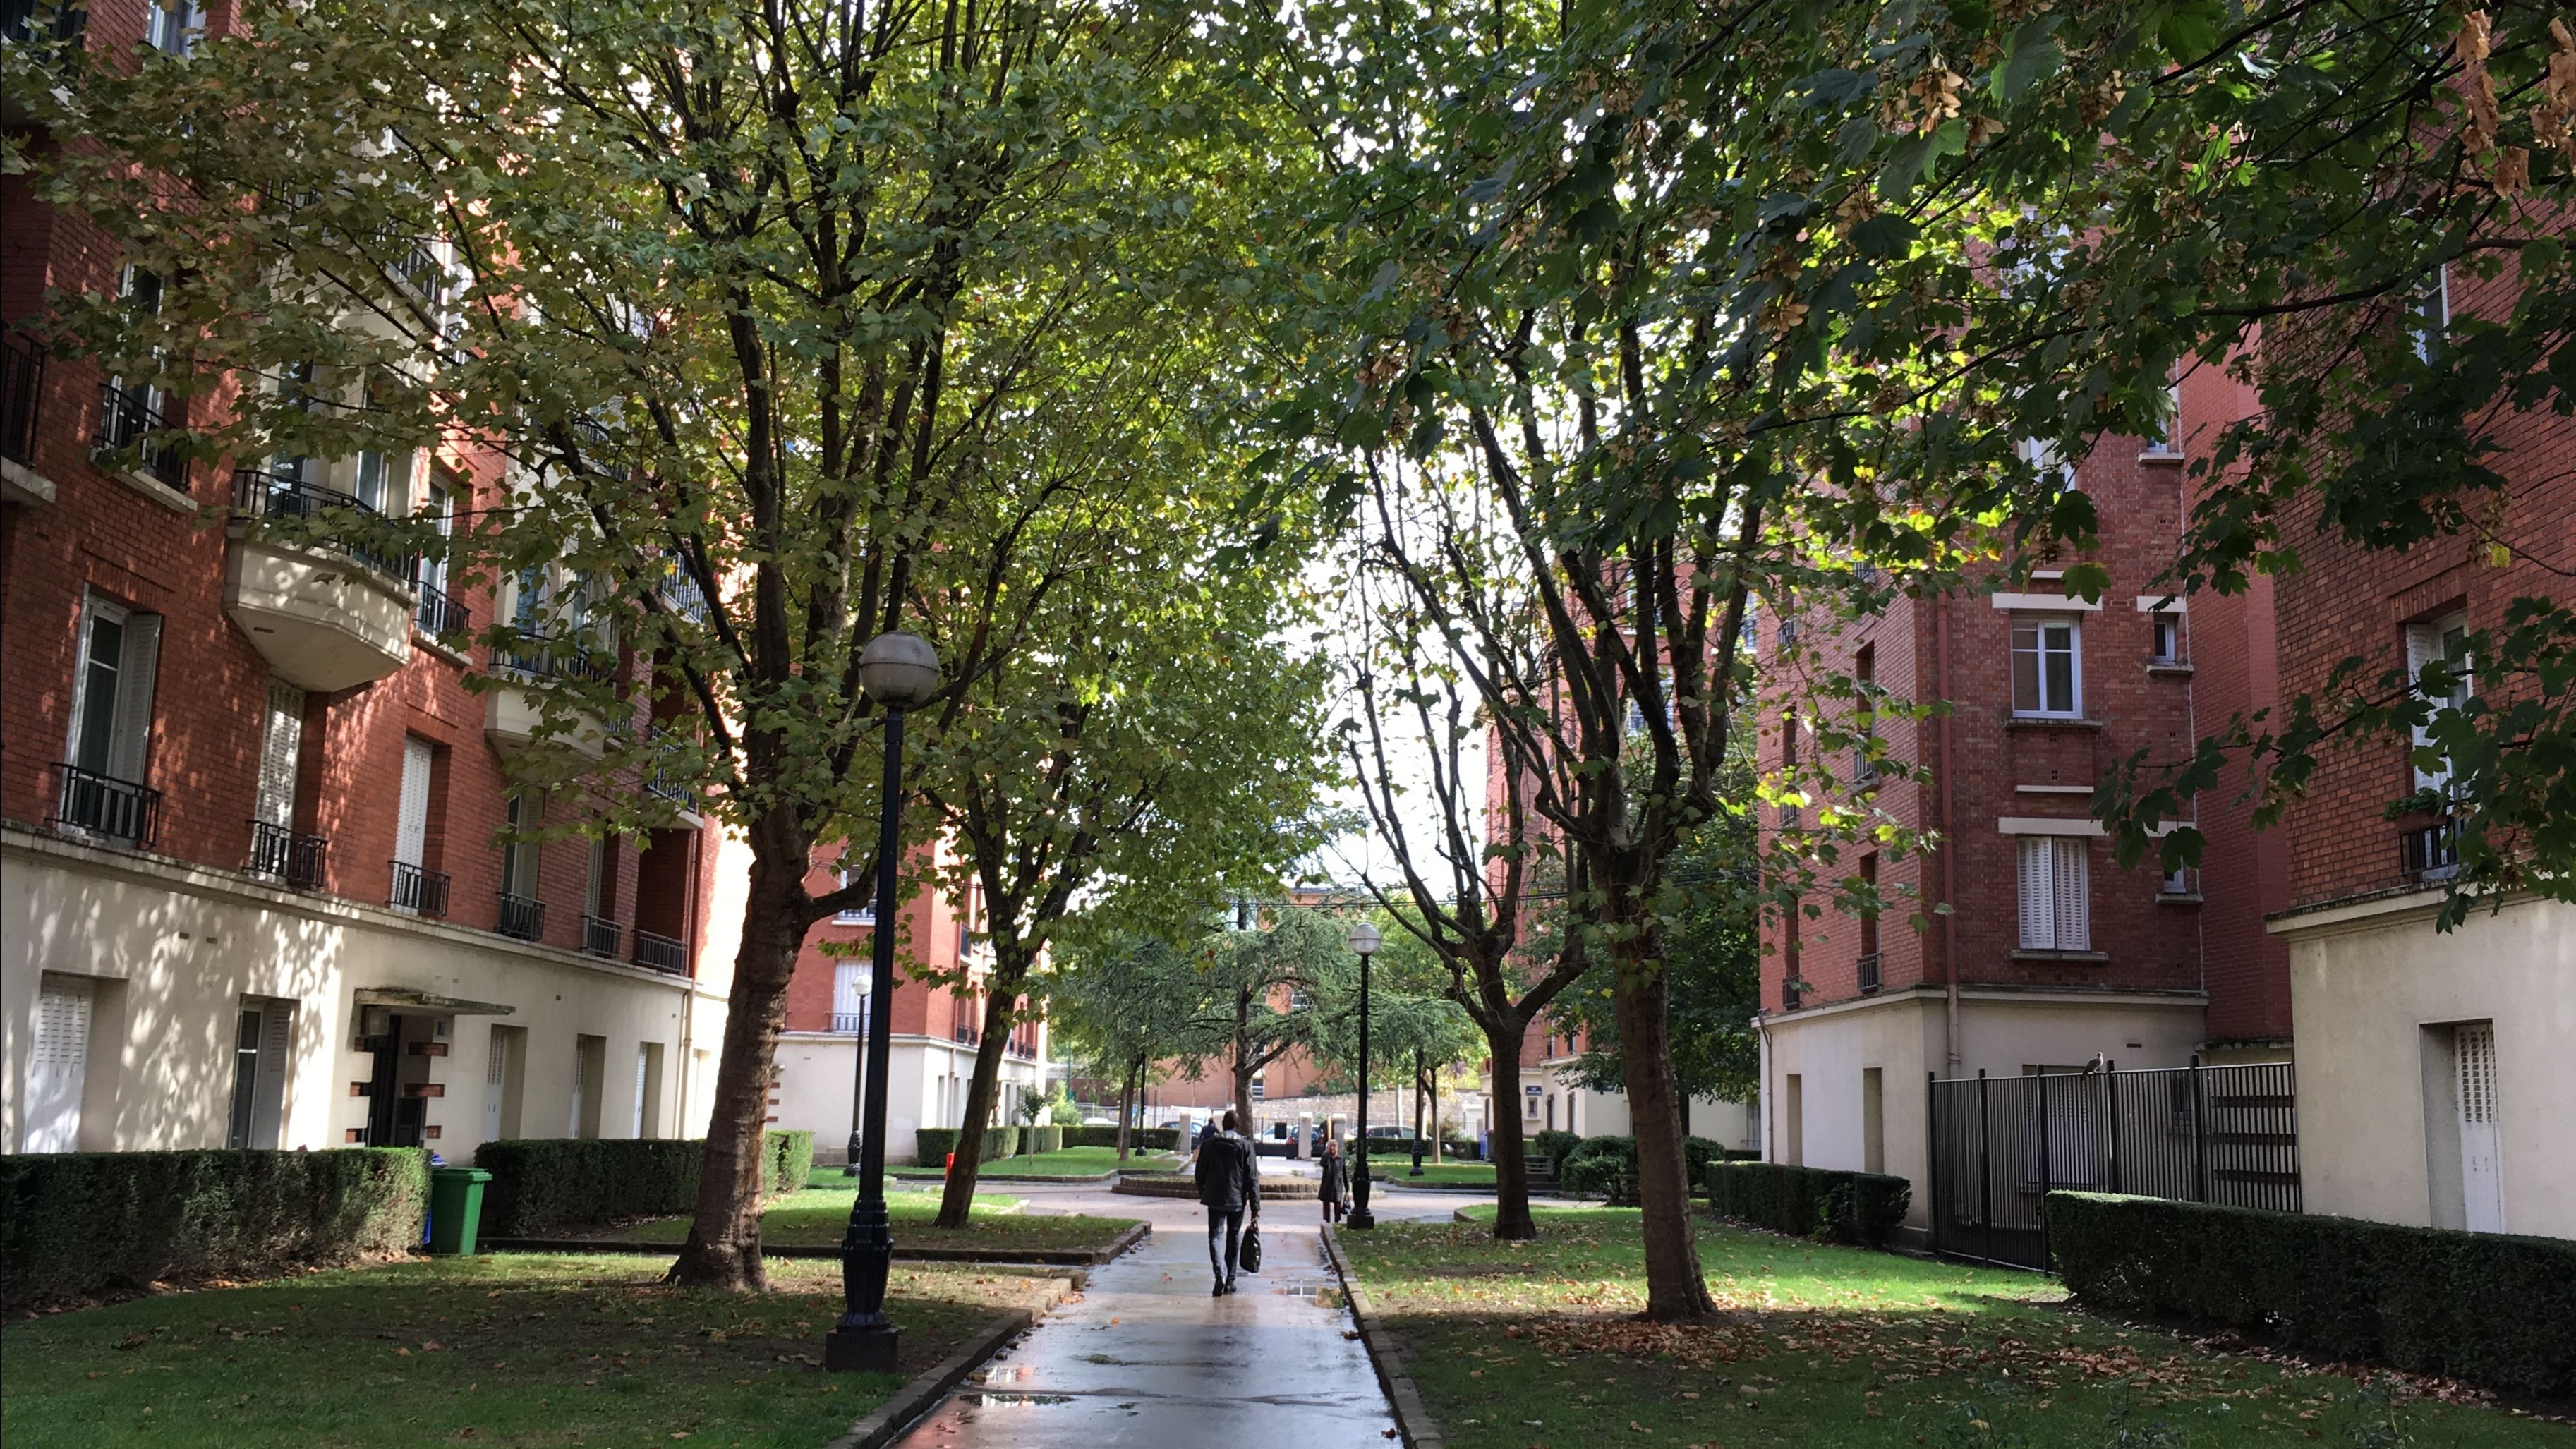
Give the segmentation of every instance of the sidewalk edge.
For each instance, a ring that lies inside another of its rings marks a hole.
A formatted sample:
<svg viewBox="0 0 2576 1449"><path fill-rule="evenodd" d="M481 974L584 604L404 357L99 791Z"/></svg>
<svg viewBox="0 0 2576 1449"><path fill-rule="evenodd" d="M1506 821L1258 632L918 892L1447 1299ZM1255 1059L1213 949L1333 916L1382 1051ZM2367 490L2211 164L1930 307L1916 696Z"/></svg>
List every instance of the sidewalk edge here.
<svg viewBox="0 0 2576 1449"><path fill-rule="evenodd" d="M1381 1318L1355 1280L1340 1247L1338 1227L1327 1223L1322 1229L1322 1240L1360 1331L1361 1338L1393 1410L1406 1449L1445 1449L1445 1435L1422 1403L1420 1391L1406 1371L1401 1350L1383 1327Z"/></svg>
<svg viewBox="0 0 2576 1449"><path fill-rule="evenodd" d="M889 1400L851 1426L846 1433L827 1442L823 1449L882 1449L923 1416L969 1374L1080 1289L1069 1276L1043 1306L1010 1309L941 1362L905 1383Z"/></svg>

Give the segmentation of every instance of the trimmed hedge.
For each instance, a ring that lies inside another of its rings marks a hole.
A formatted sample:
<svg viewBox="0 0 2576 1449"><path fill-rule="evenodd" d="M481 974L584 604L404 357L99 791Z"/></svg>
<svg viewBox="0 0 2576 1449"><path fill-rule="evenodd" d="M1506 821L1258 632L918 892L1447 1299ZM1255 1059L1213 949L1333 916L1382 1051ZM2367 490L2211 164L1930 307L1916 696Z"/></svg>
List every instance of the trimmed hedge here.
<svg viewBox="0 0 2576 1449"><path fill-rule="evenodd" d="M1059 1151L1064 1147L1064 1128L1051 1125L1031 1127L1024 1132L1023 1150L1028 1153L1041 1154Z"/></svg>
<svg viewBox="0 0 2576 1449"><path fill-rule="evenodd" d="M622 1220L692 1211L695 1206L705 1143L694 1139L529 1139L485 1142L476 1151L474 1165L494 1174L485 1192L479 1233L488 1238L522 1237L605 1225ZM812 1132L772 1130L766 1132L761 1163L765 1194L802 1189L812 1172Z"/></svg>
<svg viewBox="0 0 2576 1449"><path fill-rule="evenodd" d="M1630 1201L1627 1185L1637 1170L1637 1154L1634 1136L1606 1134L1584 1138L1560 1157L1557 1168L1557 1182L1571 1192L1606 1198L1614 1204Z"/></svg>
<svg viewBox="0 0 2576 1449"><path fill-rule="evenodd" d="M421 1241L427 1194L427 1154L421 1150L356 1148L315 1152L212 1150L117 1153L15 1154L0 1156L0 1303L14 1309L50 1300L147 1285L156 1280L264 1276L295 1266L336 1263L407 1250Z"/></svg>
<svg viewBox="0 0 2576 1449"><path fill-rule="evenodd" d="M1903 1221L1910 1200L1911 1184L1905 1177L1745 1161L1719 1161L1709 1165L1705 1179L1715 1215L1790 1234L1874 1246Z"/></svg>
<svg viewBox="0 0 2576 1449"><path fill-rule="evenodd" d="M959 1129L917 1129L917 1165L924 1166L942 1166L953 1151L961 1134ZM1016 1154L1021 1128L1014 1126L986 1127L979 1161L988 1162Z"/></svg>
<svg viewBox="0 0 2576 1449"><path fill-rule="evenodd" d="M2052 1192L2045 1203L2054 1264L2071 1291L2085 1303L2138 1312L2177 1314L2260 1333L2334 1358L2381 1361L2406 1370L2460 1378L2485 1387L2559 1398L2576 1395L2576 1241L2393 1225L2345 1218L2105 1194Z"/></svg>
<svg viewBox="0 0 2576 1449"><path fill-rule="evenodd" d="M1118 1129L1114 1126L1091 1125L1064 1128L1062 1142L1065 1147L1117 1147ZM1174 1150L1179 1133L1172 1129L1148 1128L1130 1128L1129 1143L1131 1151L1157 1152Z"/></svg>
<svg viewBox="0 0 2576 1449"><path fill-rule="evenodd" d="M1552 1173L1561 1174L1563 1157L1584 1140L1580 1134L1560 1129L1549 1129L1529 1136L1526 1140L1525 1152L1529 1158L1546 1158Z"/></svg>

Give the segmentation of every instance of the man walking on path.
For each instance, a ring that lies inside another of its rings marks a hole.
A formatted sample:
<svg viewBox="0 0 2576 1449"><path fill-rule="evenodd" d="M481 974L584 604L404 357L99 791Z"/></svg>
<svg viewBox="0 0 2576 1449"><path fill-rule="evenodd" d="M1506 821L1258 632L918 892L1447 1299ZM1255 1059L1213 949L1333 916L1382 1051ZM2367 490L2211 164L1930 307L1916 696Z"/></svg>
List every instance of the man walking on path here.
<svg viewBox="0 0 2576 1449"><path fill-rule="evenodd" d="M1247 1207L1256 1226L1259 1218L1260 1188L1257 1156L1251 1143L1239 1135L1238 1115L1230 1110L1223 1114L1220 1130L1200 1145L1194 1174L1200 1201L1208 1212L1209 1252L1216 1282L1211 1296L1221 1296L1235 1292L1241 1233Z"/></svg>

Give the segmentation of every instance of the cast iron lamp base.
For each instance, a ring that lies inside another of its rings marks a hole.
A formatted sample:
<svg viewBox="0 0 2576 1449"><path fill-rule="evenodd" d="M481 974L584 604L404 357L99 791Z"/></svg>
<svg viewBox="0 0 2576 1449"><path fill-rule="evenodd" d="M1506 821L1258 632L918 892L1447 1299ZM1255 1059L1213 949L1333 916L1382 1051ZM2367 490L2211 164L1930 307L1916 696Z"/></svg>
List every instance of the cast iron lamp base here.
<svg viewBox="0 0 2576 1449"><path fill-rule="evenodd" d="M832 1372L895 1372L900 1343L900 1329L889 1323L851 1331L836 1327L825 1335L823 1369Z"/></svg>

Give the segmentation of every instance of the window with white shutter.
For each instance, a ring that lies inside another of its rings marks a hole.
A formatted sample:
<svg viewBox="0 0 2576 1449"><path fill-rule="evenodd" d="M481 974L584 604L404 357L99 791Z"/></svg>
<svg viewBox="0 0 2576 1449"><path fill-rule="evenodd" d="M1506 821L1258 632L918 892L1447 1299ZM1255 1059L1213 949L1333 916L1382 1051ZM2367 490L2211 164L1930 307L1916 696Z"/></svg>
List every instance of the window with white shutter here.
<svg viewBox="0 0 2576 1449"><path fill-rule="evenodd" d="M237 1016L231 1105L227 1143L232 1148L275 1149L282 1145L283 1095L290 1067L294 1001L244 997Z"/></svg>
<svg viewBox="0 0 2576 1449"><path fill-rule="evenodd" d="M2469 1231L2503 1232L2505 1228L2501 1182L2494 1032L2492 1021L2458 1025L2453 1033L2458 1080L2456 1090L2462 1163L2464 1225Z"/></svg>
<svg viewBox="0 0 2576 1449"><path fill-rule="evenodd" d="M2424 693L2420 680L2426 667L2438 661L2449 666L2449 690L2443 694L2423 694L2436 708L2464 708L2472 691L2466 642L2467 622L2465 613L2455 612L2435 619L2407 625L2406 635L2408 672L2419 693ZM2416 790L2446 792L2451 782L2448 760L2436 762L2430 769L2419 759L2411 765ZM2437 748L2428 722L2413 729L2413 742L2418 750Z"/></svg>
<svg viewBox="0 0 2576 1449"><path fill-rule="evenodd" d="M633 1107L631 1136L641 1138L647 1135L645 1129L647 1105L649 1050L640 1043L635 1058Z"/></svg>
<svg viewBox="0 0 2576 1449"><path fill-rule="evenodd" d="M80 628L80 657L76 672L67 762L81 771L144 785L161 617L128 609L93 593L85 598Z"/></svg>
<svg viewBox="0 0 2576 1449"><path fill-rule="evenodd" d="M2021 949L2089 951L2089 847L2085 837L2026 835L2018 838L2019 932Z"/></svg>
<svg viewBox="0 0 2576 1449"><path fill-rule="evenodd" d="M2013 711L2017 716L2074 718L2082 715L2081 626L2073 615L2016 613L2012 621L2012 667Z"/></svg>
<svg viewBox="0 0 2576 1449"><path fill-rule="evenodd" d="M306 703L305 691L273 675L268 682L261 759L255 799L255 819L285 828L292 826L300 755L302 722Z"/></svg>
<svg viewBox="0 0 2576 1449"><path fill-rule="evenodd" d="M93 985L88 979L45 973L41 979L24 1114L24 1152L68 1152L78 1150L92 1010Z"/></svg>
<svg viewBox="0 0 2576 1449"><path fill-rule="evenodd" d="M435 749L428 741L406 735L405 739L393 860L416 867L425 866L426 826Z"/></svg>
<svg viewBox="0 0 2576 1449"><path fill-rule="evenodd" d="M870 965L861 962L843 961L835 964L834 994L831 1029L835 1032L858 1032L863 1029L870 982Z"/></svg>

